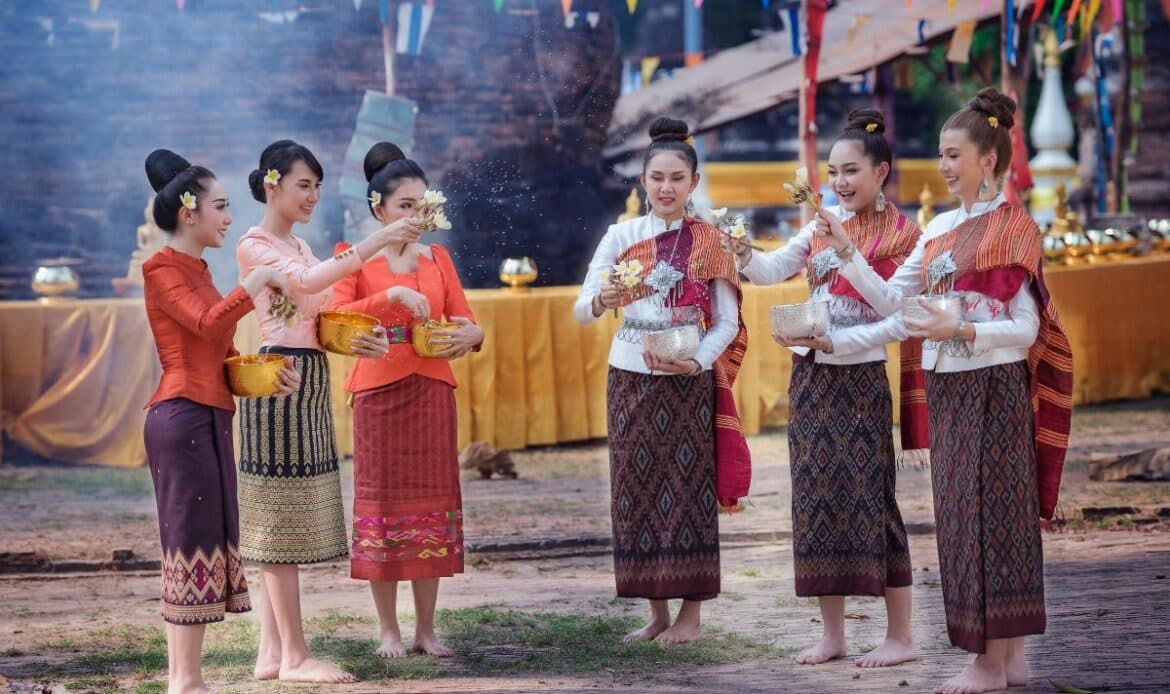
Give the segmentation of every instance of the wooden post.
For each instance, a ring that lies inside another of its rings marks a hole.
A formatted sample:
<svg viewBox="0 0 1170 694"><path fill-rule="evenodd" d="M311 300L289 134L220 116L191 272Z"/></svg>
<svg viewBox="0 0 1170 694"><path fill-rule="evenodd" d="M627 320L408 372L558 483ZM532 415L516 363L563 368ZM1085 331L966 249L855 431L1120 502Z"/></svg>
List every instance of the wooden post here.
<svg viewBox="0 0 1170 694"><path fill-rule="evenodd" d="M387 95L393 95L395 90L394 71L394 43L393 30L394 16L392 12L391 14L383 25L382 30L382 45L384 57L386 92Z"/></svg>

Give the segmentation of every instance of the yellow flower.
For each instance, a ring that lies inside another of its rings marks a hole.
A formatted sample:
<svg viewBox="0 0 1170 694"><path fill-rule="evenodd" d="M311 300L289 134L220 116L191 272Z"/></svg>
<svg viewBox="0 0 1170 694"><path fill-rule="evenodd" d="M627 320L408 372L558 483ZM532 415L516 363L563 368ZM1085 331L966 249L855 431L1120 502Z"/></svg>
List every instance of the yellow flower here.
<svg viewBox="0 0 1170 694"><path fill-rule="evenodd" d="M998 128L999 124L998 118L994 116L988 116L988 124L993 128Z"/></svg>
<svg viewBox="0 0 1170 694"><path fill-rule="evenodd" d="M374 206L379 206L382 202L382 194L378 191L373 191L368 198L369 202Z"/></svg>
<svg viewBox="0 0 1170 694"><path fill-rule="evenodd" d="M685 144L686 144L693 147L694 146L696 142L693 136L692 137L688 137L684 140Z"/></svg>
<svg viewBox="0 0 1170 694"><path fill-rule="evenodd" d="M636 275L629 275L622 278L622 282L626 287L631 288L637 286L640 281Z"/></svg>
<svg viewBox="0 0 1170 694"><path fill-rule="evenodd" d="M268 169L264 177L264 183L274 186L278 183L281 178L280 172L274 169Z"/></svg>
<svg viewBox="0 0 1170 694"><path fill-rule="evenodd" d="M630 274L635 275L641 274L644 268L642 264L639 260L635 259L631 259L627 265L627 270Z"/></svg>
<svg viewBox="0 0 1170 694"><path fill-rule="evenodd" d="M876 132L877 128L878 127L876 123L870 123L865 126L866 133L872 133Z"/></svg>
<svg viewBox="0 0 1170 694"><path fill-rule="evenodd" d="M180 201L183 207L193 211L197 208L197 198L189 191L185 191L180 197Z"/></svg>

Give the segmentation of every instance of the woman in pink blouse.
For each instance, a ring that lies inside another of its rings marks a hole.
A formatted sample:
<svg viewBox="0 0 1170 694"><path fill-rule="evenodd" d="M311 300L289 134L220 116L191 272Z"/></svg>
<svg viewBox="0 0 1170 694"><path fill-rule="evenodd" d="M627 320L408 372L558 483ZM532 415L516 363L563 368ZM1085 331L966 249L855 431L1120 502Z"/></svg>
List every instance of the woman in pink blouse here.
<svg viewBox="0 0 1170 694"><path fill-rule="evenodd" d="M331 303L331 285L358 268L384 246L412 243L421 235L416 218L399 219L329 260L318 261L306 242L292 234L293 223L307 223L320 197L323 168L308 148L287 139L267 146L249 180L254 198L266 204L265 217L238 242L237 255L241 275L261 265L271 266L287 279L287 297L297 308L291 319L269 309L280 294L265 294L254 299L261 330L261 352L284 354L294 360L303 377L300 390L288 397L242 399L239 489L241 556L262 566L256 605L261 618L261 636L255 678L321 682L353 682L357 678L337 667L310 657L301 622L298 564L329 561L348 554L332 413L327 361L316 335L317 314ZM376 338L358 337L353 346L358 357L381 359L389 350L384 332Z"/></svg>

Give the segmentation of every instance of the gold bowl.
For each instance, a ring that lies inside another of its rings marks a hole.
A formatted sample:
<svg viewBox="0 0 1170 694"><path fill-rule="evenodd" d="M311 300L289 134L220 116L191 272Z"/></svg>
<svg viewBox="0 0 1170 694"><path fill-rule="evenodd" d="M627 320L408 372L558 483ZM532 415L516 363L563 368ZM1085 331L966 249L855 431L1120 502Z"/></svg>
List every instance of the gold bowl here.
<svg viewBox="0 0 1170 694"><path fill-rule="evenodd" d="M429 320L422 323L417 324L412 327L412 344L416 353L421 357L428 358L438 358L443 359L448 358L442 353L450 348L445 344L431 344L430 340L435 330L443 330L454 329L458 327L457 323Z"/></svg>
<svg viewBox="0 0 1170 694"><path fill-rule="evenodd" d="M499 279L514 291L523 291L527 289L526 285L530 284L538 278L538 270L534 261L529 257L521 257L519 258L506 258L501 264L499 272Z"/></svg>
<svg viewBox="0 0 1170 694"><path fill-rule="evenodd" d="M380 324L376 318L363 313L347 311L331 310L319 313L317 330L319 341L323 348L331 352L344 355L353 356L352 342L354 338L360 335L375 337L374 328Z"/></svg>
<svg viewBox="0 0 1170 694"><path fill-rule="evenodd" d="M285 356L277 354L252 354L230 357L224 361L229 388L234 395L242 397L265 397L275 395L279 389L278 374L285 364Z"/></svg>

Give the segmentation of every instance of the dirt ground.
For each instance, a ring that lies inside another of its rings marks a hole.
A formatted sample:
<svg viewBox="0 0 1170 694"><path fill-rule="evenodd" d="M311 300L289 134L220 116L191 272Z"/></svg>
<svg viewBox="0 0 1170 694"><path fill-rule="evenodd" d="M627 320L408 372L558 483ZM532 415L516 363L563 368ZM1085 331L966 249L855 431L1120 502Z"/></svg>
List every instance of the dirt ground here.
<svg viewBox="0 0 1170 694"><path fill-rule="evenodd" d="M783 430L751 438L755 467L751 511L721 519L723 594L704 608L705 627L719 639L709 652L661 649L642 652L645 662L569 665L564 653L528 670L491 666L513 660L532 644L464 645L475 657L440 661L416 655L389 671L373 656L374 612L365 586L349 578L343 561L305 569L302 584L309 633L323 649L334 641L350 645L367 679L356 685L323 687L253 683L246 676L254 642L253 615L234 617L210 630L209 642L235 644L232 657L209 656L208 680L222 691L452 692L589 691L705 692L726 690L784 692L923 692L962 667L968 656L946 644L928 473L910 465L899 471L899 502L912 534L916 638L924 651L921 661L886 670L860 670L847 660L816 667L796 666L790 654L814 640L820 627L814 602L793 596L787 446ZM1094 691L1170 692L1170 579L1170 483L1092 483L1087 478L1088 455L1170 445L1170 399L1078 409L1061 504L1071 523L1064 533L1045 535L1049 632L1031 640L1034 675L1030 686L1013 692L1053 692L1055 682ZM616 620L640 618L645 603L614 599L612 564L605 546L609 534L607 460L603 445L583 445L524 451L514 455L521 478L515 481L464 479L468 572L443 582L440 605L449 610L566 614ZM157 571L0 574L0 691L38 691L67 683L70 691L160 691L166 664L128 647L160 633ZM33 552L61 567L80 569L122 547L147 560L158 555L153 497L147 471L41 466L0 466L0 553ZM861 653L880 642L885 625L881 601L873 598L849 600L851 654ZM1133 506L1139 511L1084 522L1082 510ZM398 608L404 622L412 621L412 607L404 587Z"/></svg>

